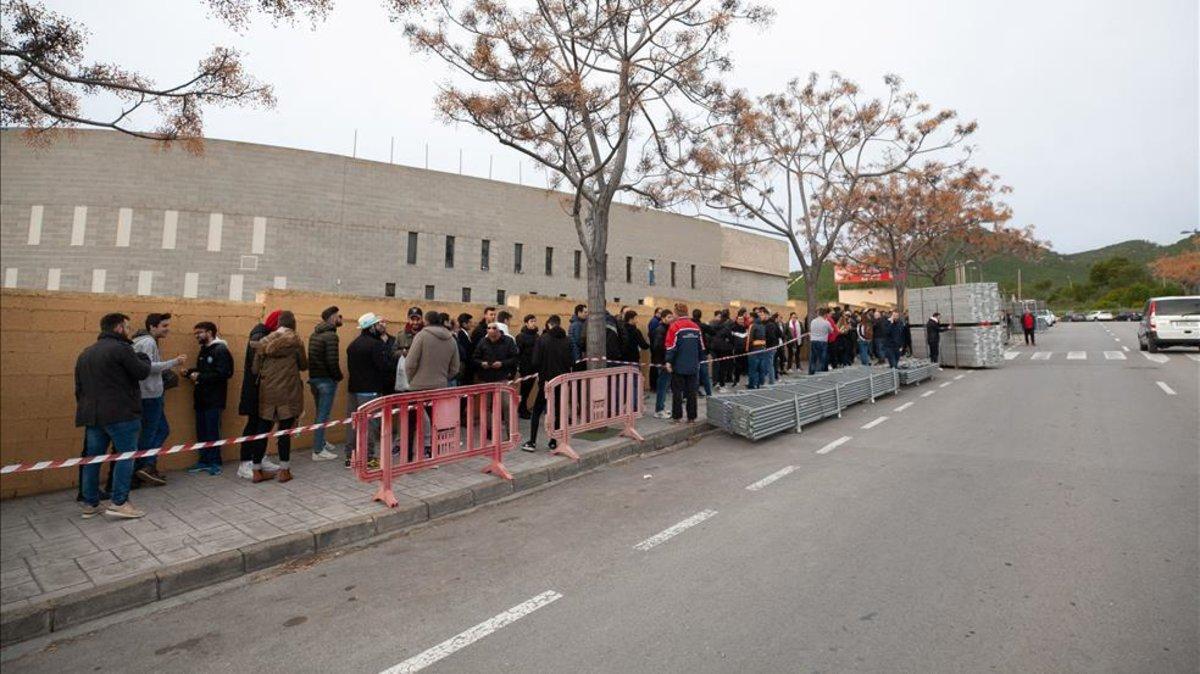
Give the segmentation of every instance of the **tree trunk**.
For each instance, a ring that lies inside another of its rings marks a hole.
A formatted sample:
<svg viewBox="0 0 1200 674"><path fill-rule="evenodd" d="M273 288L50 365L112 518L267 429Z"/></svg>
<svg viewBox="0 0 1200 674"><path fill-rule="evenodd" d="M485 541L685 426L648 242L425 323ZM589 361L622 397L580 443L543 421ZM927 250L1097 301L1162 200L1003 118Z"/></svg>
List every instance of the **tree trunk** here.
<svg viewBox="0 0 1200 674"><path fill-rule="evenodd" d="M606 336L605 331L607 258L606 252L600 252L598 256L588 258L588 301L589 317L585 327L587 348L585 355L590 358L588 365L589 369L605 368L605 363L597 359L604 358L606 354Z"/></svg>
<svg viewBox="0 0 1200 674"><path fill-rule="evenodd" d="M817 315L818 301L818 283L820 272L820 266L811 267L803 272L805 280L806 304L806 311L809 322Z"/></svg>
<svg viewBox="0 0 1200 674"><path fill-rule="evenodd" d="M907 278L901 278L899 270L895 268L891 269L892 277L892 282L896 295L896 300L897 310L903 312L906 310L906 294Z"/></svg>
<svg viewBox="0 0 1200 674"><path fill-rule="evenodd" d="M947 268L934 273L930 276L932 284L936 286L944 285L944 280L945 276L948 272Z"/></svg>

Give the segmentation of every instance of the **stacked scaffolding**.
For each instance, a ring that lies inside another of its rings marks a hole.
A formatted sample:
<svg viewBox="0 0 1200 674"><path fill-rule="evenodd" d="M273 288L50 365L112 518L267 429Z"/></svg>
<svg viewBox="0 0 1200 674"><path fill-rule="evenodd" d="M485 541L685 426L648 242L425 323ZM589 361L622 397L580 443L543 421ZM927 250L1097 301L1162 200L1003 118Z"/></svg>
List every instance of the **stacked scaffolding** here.
<svg viewBox="0 0 1200 674"><path fill-rule="evenodd" d="M828 417L841 415L842 410L856 403L874 400L880 396L897 391L900 384L900 371L884 368L851 367L809 376L802 376L777 385L754 390L708 397L706 401L708 422L728 432L754 440L758 440L785 431L800 431L802 427Z"/></svg>
<svg viewBox="0 0 1200 674"><path fill-rule="evenodd" d="M926 357L920 357L918 358L904 358L899 361L898 370L899 385L913 385L925 380L931 379L936 366Z"/></svg>
<svg viewBox="0 0 1200 674"><path fill-rule="evenodd" d="M925 325L935 312L940 313L939 319L943 326L953 325L955 329L941 332L939 356L941 366L976 368L998 367L1003 364L1007 333L1003 323L1004 310L997 283L971 283L954 285L911 289L908 295L908 309L912 327L913 355L920 358L929 358Z"/></svg>

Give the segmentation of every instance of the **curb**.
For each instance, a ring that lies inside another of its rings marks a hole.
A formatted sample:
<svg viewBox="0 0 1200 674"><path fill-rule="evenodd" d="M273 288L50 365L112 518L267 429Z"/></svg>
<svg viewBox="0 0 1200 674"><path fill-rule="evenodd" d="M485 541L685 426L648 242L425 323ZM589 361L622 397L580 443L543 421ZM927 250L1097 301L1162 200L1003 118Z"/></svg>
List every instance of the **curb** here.
<svg viewBox="0 0 1200 674"><path fill-rule="evenodd" d="M91 621L322 552L345 547L376 536L400 532L412 526L540 488L629 457L654 452L709 433L716 427L703 423L681 428L672 428L646 436L643 442L628 440L611 447L597 447L581 452L580 461L562 458L546 466L516 471L511 481L500 480L427 498L412 506L395 508L373 514L357 515L309 530L288 534L143 573L59 597L4 610L0 615L0 647L5 647Z"/></svg>

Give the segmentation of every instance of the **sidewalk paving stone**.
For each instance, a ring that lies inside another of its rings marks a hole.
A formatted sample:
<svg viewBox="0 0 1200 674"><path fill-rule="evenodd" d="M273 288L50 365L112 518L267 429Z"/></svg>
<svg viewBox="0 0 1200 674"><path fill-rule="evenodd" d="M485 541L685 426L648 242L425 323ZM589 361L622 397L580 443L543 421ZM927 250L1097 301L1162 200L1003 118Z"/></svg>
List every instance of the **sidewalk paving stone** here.
<svg viewBox="0 0 1200 674"><path fill-rule="evenodd" d="M578 463L548 452L544 435L535 454L512 449L503 460L514 477L512 483L482 472L491 462L483 456L396 478L392 485L400 507L389 509L371 499L379 484L361 482L339 461L311 462L308 452L298 452L292 463L294 481L253 484L236 476L236 463L227 464L221 476L170 473L167 486L134 490L129 500L148 514L142 520L81 519L74 489L4 501L0 510L0 560L5 561L0 583L5 644L62 626L59 621L41 614L62 605L65 617L78 622L282 562L393 531L538 487L610 461L672 444L687 433L700 433L708 427L702 424L686 429L647 417L636 424L648 441L634 447L623 437L572 438L571 445L584 459ZM98 602L94 611L71 602L80 597ZM148 589L148 578L155 576L159 585Z"/></svg>

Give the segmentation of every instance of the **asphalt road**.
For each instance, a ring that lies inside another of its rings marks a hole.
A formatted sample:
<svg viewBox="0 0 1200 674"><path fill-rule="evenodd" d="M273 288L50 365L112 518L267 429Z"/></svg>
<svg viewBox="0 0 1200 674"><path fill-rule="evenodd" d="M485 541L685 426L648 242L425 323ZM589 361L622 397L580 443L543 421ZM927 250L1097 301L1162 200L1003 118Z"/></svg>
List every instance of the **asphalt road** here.
<svg viewBox="0 0 1200 674"><path fill-rule="evenodd" d="M4 672L151 671L238 672L380 672L415 658L431 672L1034 671L1200 672L1200 458L1200 363L1179 352L1152 361L1139 353L1131 324L1059 325L995 371L940 372L936 380L806 429L753 445L718 433L689 448L612 466L536 494L432 525L404 536L176 606L140 615L5 662Z"/></svg>

